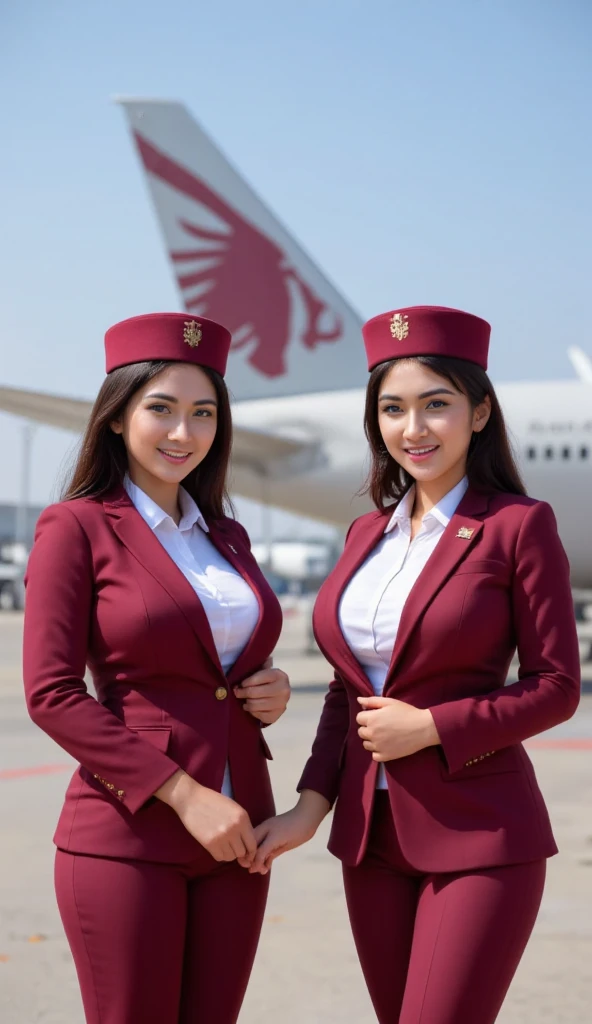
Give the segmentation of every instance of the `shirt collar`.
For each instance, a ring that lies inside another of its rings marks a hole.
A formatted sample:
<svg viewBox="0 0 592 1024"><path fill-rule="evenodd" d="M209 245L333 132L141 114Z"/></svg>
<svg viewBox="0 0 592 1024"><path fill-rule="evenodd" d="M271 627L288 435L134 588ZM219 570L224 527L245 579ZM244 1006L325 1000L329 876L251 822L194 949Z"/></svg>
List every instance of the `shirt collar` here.
<svg viewBox="0 0 592 1024"><path fill-rule="evenodd" d="M173 519L150 498L143 490L133 483L127 473L124 479L124 487L133 504L142 517L154 532L165 521L182 531L190 530L196 523L204 532L209 533L208 526L199 508L193 498L183 487L179 487L179 503L182 515L178 528Z"/></svg>
<svg viewBox="0 0 592 1024"><path fill-rule="evenodd" d="M462 480L441 499L423 518L423 523L433 519L445 528L448 524L469 486L466 475ZM386 534L402 523L410 521L415 495L415 485L412 485L399 502L385 529Z"/></svg>

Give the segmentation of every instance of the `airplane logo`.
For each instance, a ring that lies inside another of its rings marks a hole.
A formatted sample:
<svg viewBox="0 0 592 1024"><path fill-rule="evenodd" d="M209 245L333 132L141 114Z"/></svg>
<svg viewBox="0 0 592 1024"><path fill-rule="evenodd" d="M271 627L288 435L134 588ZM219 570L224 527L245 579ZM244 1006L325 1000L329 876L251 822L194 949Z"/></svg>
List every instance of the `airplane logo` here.
<svg viewBox="0 0 592 1024"><path fill-rule="evenodd" d="M169 252L187 312L219 321L229 328L233 337L232 349L236 350L251 346L247 362L267 378L279 377L287 372L286 354L290 345L297 341L310 350L322 343L336 343L344 337L343 322L314 291L290 263L287 254L271 239L229 205L200 179L136 132L135 140L147 171L195 203L193 216L189 219L178 219L177 223L187 239L187 247ZM204 208L224 224L223 228L215 230L203 222ZM299 296L304 315L298 327L294 327L294 295Z"/></svg>

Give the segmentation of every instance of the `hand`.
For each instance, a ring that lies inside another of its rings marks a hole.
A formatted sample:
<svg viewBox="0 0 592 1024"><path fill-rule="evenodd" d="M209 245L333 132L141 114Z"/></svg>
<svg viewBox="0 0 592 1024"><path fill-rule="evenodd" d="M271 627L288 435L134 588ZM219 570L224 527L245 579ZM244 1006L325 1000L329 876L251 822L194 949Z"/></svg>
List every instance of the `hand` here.
<svg viewBox="0 0 592 1024"><path fill-rule="evenodd" d="M254 831L247 812L233 800L218 792L197 783L180 769L154 794L173 808L187 830L211 855L217 861L232 861L238 859L243 867L249 867L257 851L257 844Z"/></svg>
<svg viewBox="0 0 592 1024"><path fill-rule="evenodd" d="M429 746L438 745L440 741L430 709L419 709L399 700L375 696L357 698L363 709L357 716L358 733L366 750L371 751L373 760L379 762L383 762L408 756Z"/></svg>
<svg viewBox="0 0 592 1024"><path fill-rule="evenodd" d="M268 820L256 827L255 834L258 845L258 850L249 869L250 873L268 874L272 861L281 855L309 841L314 835L323 819L330 809L329 802L320 794L311 790L305 790L301 795L299 803L291 810Z"/></svg>
<svg viewBox="0 0 592 1024"><path fill-rule="evenodd" d="M237 697L244 700L244 709L260 722L269 725L274 723L284 714L291 695L291 690L288 677L283 671L272 667L273 661L270 657L260 670L244 680L240 686L235 687L234 692Z"/></svg>

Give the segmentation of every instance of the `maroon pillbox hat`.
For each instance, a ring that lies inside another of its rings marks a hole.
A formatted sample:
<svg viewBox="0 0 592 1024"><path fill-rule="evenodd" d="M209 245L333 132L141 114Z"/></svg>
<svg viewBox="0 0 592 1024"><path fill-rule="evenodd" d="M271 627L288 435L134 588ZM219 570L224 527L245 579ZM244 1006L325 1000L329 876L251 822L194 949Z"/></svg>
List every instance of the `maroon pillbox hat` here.
<svg viewBox="0 0 592 1024"><path fill-rule="evenodd" d="M362 329L369 371L382 362L393 359L424 355L442 355L467 360L487 369L490 326L485 320L457 309L435 306L415 306L390 311L374 317L365 323Z"/></svg>
<svg viewBox="0 0 592 1024"><path fill-rule="evenodd" d="M230 332L220 324L204 317L192 317L186 313L151 313L130 318L116 324L107 330L105 337L106 373L126 365L147 361L180 361L211 368L224 376L231 342Z"/></svg>

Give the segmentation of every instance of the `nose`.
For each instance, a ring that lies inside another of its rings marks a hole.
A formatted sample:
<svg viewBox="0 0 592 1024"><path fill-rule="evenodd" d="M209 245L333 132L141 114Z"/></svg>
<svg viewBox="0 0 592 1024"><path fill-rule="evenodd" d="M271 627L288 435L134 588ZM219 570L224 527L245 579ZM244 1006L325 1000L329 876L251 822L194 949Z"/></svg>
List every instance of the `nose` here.
<svg viewBox="0 0 592 1024"><path fill-rule="evenodd" d="M416 442L424 438L428 433L427 428L419 412L410 410L406 418L404 429L404 439L412 443Z"/></svg>
<svg viewBox="0 0 592 1024"><path fill-rule="evenodd" d="M186 443L191 440L191 433L188 424L184 418L180 418L169 431L169 435L170 440L175 440L181 443Z"/></svg>

